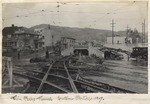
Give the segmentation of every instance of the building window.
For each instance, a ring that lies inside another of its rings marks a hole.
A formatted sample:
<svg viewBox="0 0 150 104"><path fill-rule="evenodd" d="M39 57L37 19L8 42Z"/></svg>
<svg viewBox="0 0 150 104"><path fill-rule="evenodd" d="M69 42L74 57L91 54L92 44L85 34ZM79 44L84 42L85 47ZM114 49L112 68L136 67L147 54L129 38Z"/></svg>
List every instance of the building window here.
<svg viewBox="0 0 150 104"><path fill-rule="evenodd" d="M11 34L9 34L8 33L7 38L11 38Z"/></svg>
<svg viewBox="0 0 150 104"><path fill-rule="evenodd" d="M26 37L30 37L30 35L28 34L26 34Z"/></svg>
<svg viewBox="0 0 150 104"><path fill-rule="evenodd" d="M15 38L19 38L18 37L17 33L16 35L14 35Z"/></svg>
<svg viewBox="0 0 150 104"><path fill-rule="evenodd" d="M63 43L65 43L65 40L63 38Z"/></svg>
<svg viewBox="0 0 150 104"><path fill-rule="evenodd" d="M10 42L7 42L7 46L10 46Z"/></svg>
<svg viewBox="0 0 150 104"><path fill-rule="evenodd" d="M17 46L17 42L14 42L14 46Z"/></svg>
<svg viewBox="0 0 150 104"><path fill-rule="evenodd" d="M38 37L38 35L36 35L33 37L37 39Z"/></svg>

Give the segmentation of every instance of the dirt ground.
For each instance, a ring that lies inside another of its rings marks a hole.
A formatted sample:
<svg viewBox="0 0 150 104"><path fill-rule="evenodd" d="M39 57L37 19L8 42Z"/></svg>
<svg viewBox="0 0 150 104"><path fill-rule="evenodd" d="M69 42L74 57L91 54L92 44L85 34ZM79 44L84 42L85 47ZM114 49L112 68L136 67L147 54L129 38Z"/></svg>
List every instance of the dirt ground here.
<svg viewBox="0 0 150 104"><path fill-rule="evenodd" d="M102 64L97 65L84 63L76 63L78 64L73 67L76 67L80 69L80 74L85 78L93 80L99 82L107 83L108 84L118 87L128 90L133 91L139 93L148 93L148 68L147 64L143 64L140 62L132 60L127 61L127 56L123 56L125 57L124 60L104 60L104 63Z"/></svg>

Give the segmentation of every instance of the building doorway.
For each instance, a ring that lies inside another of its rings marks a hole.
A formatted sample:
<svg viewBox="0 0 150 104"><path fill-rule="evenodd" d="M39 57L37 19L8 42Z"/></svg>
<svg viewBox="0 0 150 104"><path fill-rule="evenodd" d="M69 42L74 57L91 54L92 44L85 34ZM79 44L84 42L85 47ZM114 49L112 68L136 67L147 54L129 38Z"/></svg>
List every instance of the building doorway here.
<svg viewBox="0 0 150 104"><path fill-rule="evenodd" d="M75 55L79 55L79 54L87 56L89 55L89 53L88 49L75 49L74 52Z"/></svg>

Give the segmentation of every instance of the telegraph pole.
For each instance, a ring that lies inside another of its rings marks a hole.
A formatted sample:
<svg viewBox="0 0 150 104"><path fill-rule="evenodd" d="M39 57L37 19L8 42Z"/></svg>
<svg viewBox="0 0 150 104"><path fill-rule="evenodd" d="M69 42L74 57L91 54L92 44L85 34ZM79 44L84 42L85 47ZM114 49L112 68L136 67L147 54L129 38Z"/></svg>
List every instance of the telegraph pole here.
<svg viewBox="0 0 150 104"><path fill-rule="evenodd" d="M114 24L117 24L113 22L115 21L113 19L111 24L112 30L112 44L114 44L114 26L115 28Z"/></svg>
<svg viewBox="0 0 150 104"><path fill-rule="evenodd" d="M142 24L142 43L145 43L145 18L144 21Z"/></svg>
<svg viewBox="0 0 150 104"><path fill-rule="evenodd" d="M144 43L144 39L143 28L143 22L142 24L142 43Z"/></svg>
<svg viewBox="0 0 150 104"><path fill-rule="evenodd" d="M143 26L143 30L144 40L144 44L145 42L145 18L144 21Z"/></svg>
<svg viewBox="0 0 150 104"><path fill-rule="evenodd" d="M61 3L57 2L57 7L58 19L58 25L60 25L60 4Z"/></svg>
<svg viewBox="0 0 150 104"><path fill-rule="evenodd" d="M107 44L107 33L106 35L106 40L105 40Z"/></svg>
<svg viewBox="0 0 150 104"><path fill-rule="evenodd" d="M129 28L128 23L127 25L127 31Z"/></svg>
<svg viewBox="0 0 150 104"><path fill-rule="evenodd" d="M128 31L129 27L127 23L127 31L126 36L128 39Z"/></svg>
<svg viewBox="0 0 150 104"><path fill-rule="evenodd" d="M51 44L53 48L54 45L53 38L54 38L53 34L51 32L51 25L49 23L49 29L51 37L50 36L51 40Z"/></svg>

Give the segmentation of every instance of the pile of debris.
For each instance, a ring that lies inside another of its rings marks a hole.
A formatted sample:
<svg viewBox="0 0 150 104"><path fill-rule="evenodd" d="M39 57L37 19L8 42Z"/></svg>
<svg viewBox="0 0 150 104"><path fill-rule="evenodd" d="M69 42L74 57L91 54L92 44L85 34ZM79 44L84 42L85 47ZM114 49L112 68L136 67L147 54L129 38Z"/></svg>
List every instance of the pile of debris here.
<svg viewBox="0 0 150 104"><path fill-rule="evenodd" d="M72 58L70 62L70 65L68 65L75 68L79 68L81 70L85 70L83 71L87 70L85 71L92 70L97 71L104 70L107 68L98 61L101 61L92 56L85 56L83 57L80 59L79 60L76 56L76 58Z"/></svg>

